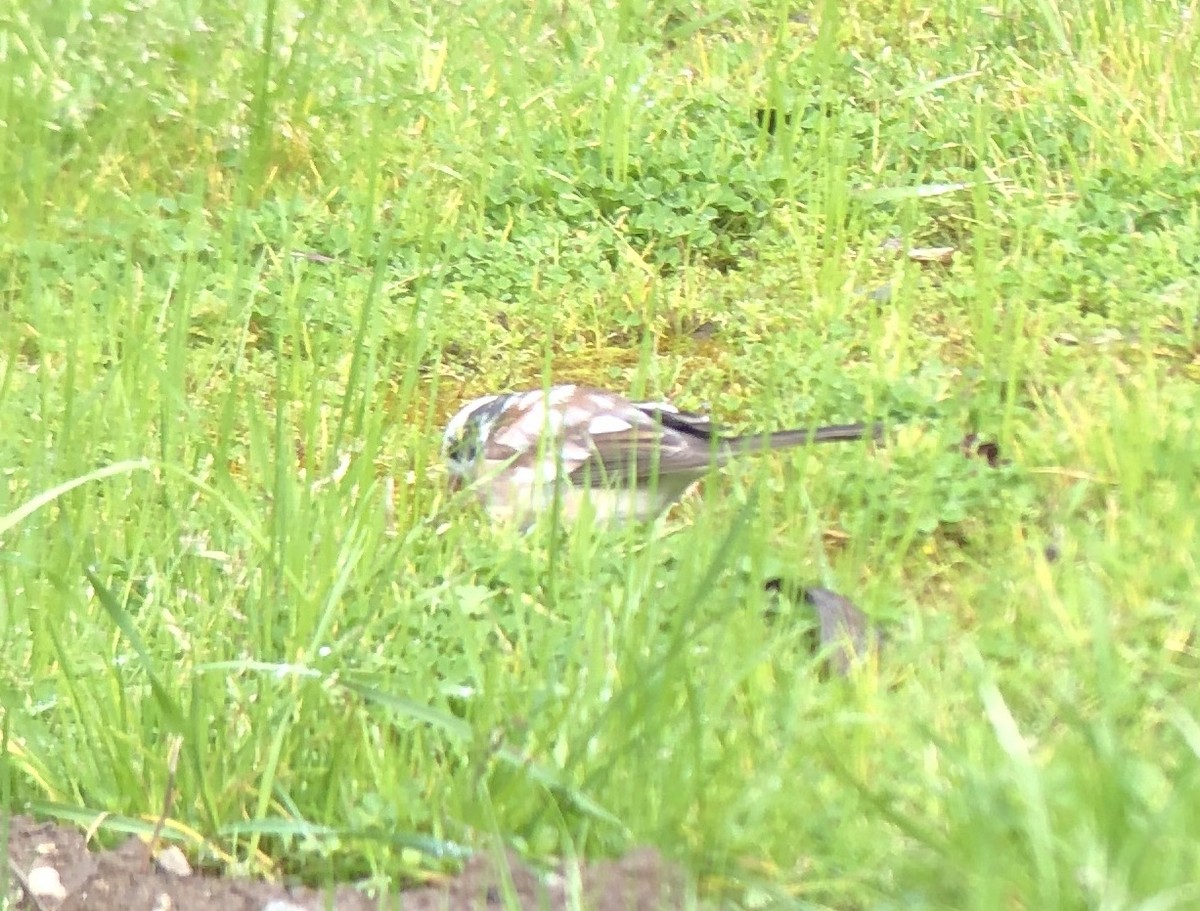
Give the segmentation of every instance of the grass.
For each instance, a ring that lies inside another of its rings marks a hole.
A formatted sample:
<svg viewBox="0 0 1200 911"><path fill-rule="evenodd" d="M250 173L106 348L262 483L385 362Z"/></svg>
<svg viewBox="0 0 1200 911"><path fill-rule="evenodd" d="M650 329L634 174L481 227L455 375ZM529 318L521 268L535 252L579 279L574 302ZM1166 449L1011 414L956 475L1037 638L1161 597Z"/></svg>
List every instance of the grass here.
<svg viewBox="0 0 1200 911"><path fill-rule="evenodd" d="M1197 5L1073 0L1051 3L635 3L122 3L94 0L5 13L0 153L0 613L3 792L9 807L93 825L99 838L152 829L163 805L171 737L183 744L166 836L219 866L388 885L429 875L497 836L536 859L655 843L701 879L701 902L839 909L1186 909L1200 893L1200 699L1197 695L1200 211ZM721 474L656 529L508 537L442 494L438 428L464 397L550 379L582 381L705 407L739 430L878 416L895 425L886 450L847 448L756 460ZM891 630L882 666L846 681L820 681L797 606L771 620L763 580L778 575L843 591ZM969 429L998 442L1005 463L995 470L957 450ZM950 265L920 264L891 249L886 241L956 248Z"/></svg>

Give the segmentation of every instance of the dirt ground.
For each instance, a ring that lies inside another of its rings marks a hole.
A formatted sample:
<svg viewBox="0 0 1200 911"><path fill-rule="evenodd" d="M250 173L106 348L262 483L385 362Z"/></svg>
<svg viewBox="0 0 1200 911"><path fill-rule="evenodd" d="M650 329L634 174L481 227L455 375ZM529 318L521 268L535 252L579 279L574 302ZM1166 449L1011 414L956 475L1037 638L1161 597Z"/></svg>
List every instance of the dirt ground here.
<svg viewBox="0 0 1200 911"><path fill-rule="evenodd" d="M327 891L201 874L181 875L166 872L151 860L146 844L134 837L113 851L89 851L82 833L74 827L14 815L9 824L8 907L25 911L294 911L464 911L482 909L499 911L511 907L552 911L578 906L571 900L572 876L563 869L544 877L510 857L509 870L515 904L507 904L500 878L489 859L477 858L467 863L461 874L437 886L417 888L376 900L346 885ZM638 849L618 860L581 865L578 876L584 907L596 911L666 911L684 906L683 876L652 849Z"/></svg>

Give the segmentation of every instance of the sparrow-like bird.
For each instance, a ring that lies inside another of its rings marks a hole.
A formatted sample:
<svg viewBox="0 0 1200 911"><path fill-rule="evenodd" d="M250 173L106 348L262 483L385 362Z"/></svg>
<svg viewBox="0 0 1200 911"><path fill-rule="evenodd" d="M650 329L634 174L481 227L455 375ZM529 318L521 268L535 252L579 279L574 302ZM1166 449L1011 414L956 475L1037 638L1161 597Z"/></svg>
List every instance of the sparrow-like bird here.
<svg viewBox="0 0 1200 911"><path fill-rule="evenodd" d="M712 469L744 454L804 445L810 442L845 441L880 435L882 426L857 423L729 437L721 435L706 416L681 411L668 402L634 402L611 392L580 385L556 385L549 388L479 397L465 404L450 420L444 432L442 450L453 488L471 487L494 519L515 519L526 526L560 500L561 515L568 521L577 518L587 502L596 521L613 523L654 518L678 501L690 486Z"/></svg>

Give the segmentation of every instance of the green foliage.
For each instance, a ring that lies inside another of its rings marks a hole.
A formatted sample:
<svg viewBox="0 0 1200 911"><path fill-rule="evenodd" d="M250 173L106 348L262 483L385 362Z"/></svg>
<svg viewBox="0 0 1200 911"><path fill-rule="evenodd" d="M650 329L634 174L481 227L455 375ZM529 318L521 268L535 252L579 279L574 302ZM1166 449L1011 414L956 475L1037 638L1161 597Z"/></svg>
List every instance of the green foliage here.
<svg viewBox="0 0 1200 911"><path fill-rule="evenodd" d="M1039 290L1049 302L1073 302L1083 311L1117 318L1124 322L1137 322L1141 315L1158 309L1153 302L1200 263L1200 178L1191 170L1172 165L1153 170L1121 170L1106 168L1080 182L1071 199L1030 216L1033 222L1019 227L1056 267L1039 276Z"/></svg>
<svg viewBox="0 0 1200 911"><path fill-rule="evenodd" d="M703 900L758 907L1040 909L1195 905L1197 722L1197 368L1200 236L1194 22L1176 3L824 4L520 4L478 0L424 7L381 2L169 5L95 0L35 5L8 15L0 114L0 600L0 720L8 737L3 776L13 806L98 826L99 838L150 831L163 803L168 735L183 737L176 797L164 833L208 862L386 885L444 868L496 836L533 856L610 854L649 841L701 878ZM703 408L737 431L876 417L888 423L885 446L828 448L749 460L709 479L659 527L511 535L447 494L437 452L441 425L464 397L548 378L585 381ZM808 647L809 614L763 590L770 578L840 590L890 630L883 662L848 680L823 680ZM998 446L998 463L963 456L967 432Z"/></svg>

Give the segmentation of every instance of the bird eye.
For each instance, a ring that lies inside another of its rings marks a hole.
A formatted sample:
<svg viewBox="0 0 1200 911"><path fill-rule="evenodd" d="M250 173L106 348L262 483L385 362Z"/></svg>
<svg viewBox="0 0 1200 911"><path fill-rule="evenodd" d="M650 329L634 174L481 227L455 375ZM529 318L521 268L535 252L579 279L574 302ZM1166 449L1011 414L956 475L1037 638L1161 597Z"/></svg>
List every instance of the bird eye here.
<svg viewBox="0 0 1200 911"><path fill-rule="evenodd" d="M479 453L479 445L478 434L473 432L471 428L465 427L453 438L448 440L444 449L444 454L447 460L458 463L466 463L473 462Z"/></svg>

